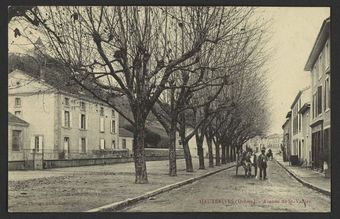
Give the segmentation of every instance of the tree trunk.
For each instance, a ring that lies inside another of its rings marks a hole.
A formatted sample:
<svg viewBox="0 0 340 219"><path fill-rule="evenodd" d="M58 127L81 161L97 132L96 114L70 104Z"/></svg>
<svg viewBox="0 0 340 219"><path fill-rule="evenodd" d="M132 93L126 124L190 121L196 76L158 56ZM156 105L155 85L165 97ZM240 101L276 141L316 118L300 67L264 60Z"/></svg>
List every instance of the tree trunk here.
<svg viewBox="0 0 340 219"><path fill-rule="evenodd" d="M207 136L206 136L208 148L208 154L209 162L209 166L210 168L214 167L213 154L212 143L212 139Z"/></svg>
<svg viewBox="0 0 340 219"><path fill-rule="evenodd" d="M232 147L232 161L236 161L236 152L235 147Z"/></svg>
<svg viewBox="0 0 340 219"><path fill-rule="evenodd" d="M231 162L230 155L230 146L231 145L227 144L226 149L226 160L228 163Z"/></svg>
<svg viewBox="0 0 340 219"><path fill-rule="evenodd" d="M214 165L219 166L221 165L220 162L220 146L221 145L217 144L215 146L215 151L216 157L215 158L216 160L216 164Z"/></svg>
<svg viewBox="0 0 340 219"><path fill-rule="evenodd" d="M227 145L223 144L220 146L222 147L222 151L221 162L222 164L226 164L226 146Z"/></svg>
<svg viewBox="0 0 340 219"><path fill-rule="evenodd" d="M204 161L204 157L203 144L204 137L203 134L201 138L198 133L197 131L196 136L196 143L198 152L199 162L199 169L205 169Z"/></svg>
<svg viewBox="0 0 340 219"><path fill-rule="evenodd" d="M185 125L183 125L185 122L185 116L182 112L180 115L179 113L179 118L181 121L179 132L179 133L181 140L184 152L185 161L186 163L186 172L193 172L193 168L192 159L189 146L188 143L188 141L186 141L186 134Z"/></svg>
<svg viewBox="0 0 340 219"><path fill-rule="evenodd" d="M184 140L183 142L182 140L182 145L183 147L185 160L186 166L186 172L193 172L193 168L192 159L190 151L188 144L188 142Z"/></svg>
<svg viewBox="0 0 340 219"><path fill-rule="evenodd" d="M135 183L138 184L144 184L148 183L147 172L146 166L144 144L145 144L144 140L145 136L145 121L139 120L136 124L136 128L134 134L133 152L134 152L135 173Z"/></svg>
<svg viewBox="0 0 340 219"><path fill-rule="evenodd" d="M177 122L175 116L173 115L171 119L172 119L171 124L169 136L170 140L169 151L169 176L177 176L176 158L176 124Z"/></svg>

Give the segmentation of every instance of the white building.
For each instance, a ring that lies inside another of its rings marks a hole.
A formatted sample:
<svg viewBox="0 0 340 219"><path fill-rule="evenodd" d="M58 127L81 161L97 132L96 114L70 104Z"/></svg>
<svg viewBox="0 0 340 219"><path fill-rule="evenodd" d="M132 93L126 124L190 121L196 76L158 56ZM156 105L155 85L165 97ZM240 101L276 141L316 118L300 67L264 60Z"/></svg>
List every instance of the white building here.
<svg viewBox="0 0 340 219"><path fill-rule="evenodd" d="M59 87L51 86L54 82L50 81L49 74L52 72L43 72L47 75L43 77L19 70L15 70L8 75L8 111L18 117L26 121L29 125L29 133L30 144L24 146L23 151L26 157L31 157L34 150L36 154L41 154L42 160L70 159L95 157L107 154L105 151L112 151L118 143L119 129L119 124L118 113L113 110L107 105L96 100L84 92L75 93L69 91L65 86Z"/></svg>

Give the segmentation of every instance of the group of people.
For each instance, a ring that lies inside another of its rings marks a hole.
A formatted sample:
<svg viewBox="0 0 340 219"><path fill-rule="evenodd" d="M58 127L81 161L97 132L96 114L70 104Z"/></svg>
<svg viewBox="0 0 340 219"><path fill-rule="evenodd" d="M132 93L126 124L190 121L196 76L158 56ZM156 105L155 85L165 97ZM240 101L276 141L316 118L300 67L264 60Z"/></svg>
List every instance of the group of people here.
<svg viewBox="0 0 340 219"><path fill-rule="evenodd" d="M251 149L247 149L247 150L241 152L240 165L242 165L245 171L245 175L248 177L252 176L251 175L251 169L253 165L255 169L255 177L256 177L261 180L266 180L267 178L267 164L268 160L272 160L273 158L273 154L270 148L267 153L266 155L266 151L265 147L261 147L261 154L257 156ZM257 175L258 169L256 168L259 168L259 175Z"/></svg>

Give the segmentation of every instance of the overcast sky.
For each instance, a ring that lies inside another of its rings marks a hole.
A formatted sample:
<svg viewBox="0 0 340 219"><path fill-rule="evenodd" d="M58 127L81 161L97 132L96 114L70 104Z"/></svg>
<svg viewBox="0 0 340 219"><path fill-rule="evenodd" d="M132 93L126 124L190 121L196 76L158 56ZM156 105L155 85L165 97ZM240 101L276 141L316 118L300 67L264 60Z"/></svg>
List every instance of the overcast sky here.
<svg viewBox="0 0 340 219"><path fill-rule="evenodd" d="M269 97L269 102L271 106L271 123L269 133L282 133L281 127L285 120L285 117L298 91L309 85L310 85L310 72L304 71L304 67L324 19L330 16L330 12L329 8L311 7L285 7L275 8L269 7L263 9L272 19L271 31L272 35L271 40L269 44L272 49L272 53L268 62Z"/></svg>
<svg viewBox="0 0 340 219"><path fill-rule="evenodd" d="M271 109L269 133L282 133L281 127L285 120L285 116L290 109L290 105L299 91L310 84L310 73L303 70L308 57L321 26L323 20L330 16L330 12L329 8L323 7L265 7L259 9L266 16L271 17L271 27L269 31L271 32L271 38L269 45L272 51L268 63L269 96L268 98ZM22 48L26 47L28 42L20 38L15 39L13 36L13 29L9 28L9 52L22 52ZM22 44L16 47L15 44ZM14 39L13 45L11 44Z"/></svg>

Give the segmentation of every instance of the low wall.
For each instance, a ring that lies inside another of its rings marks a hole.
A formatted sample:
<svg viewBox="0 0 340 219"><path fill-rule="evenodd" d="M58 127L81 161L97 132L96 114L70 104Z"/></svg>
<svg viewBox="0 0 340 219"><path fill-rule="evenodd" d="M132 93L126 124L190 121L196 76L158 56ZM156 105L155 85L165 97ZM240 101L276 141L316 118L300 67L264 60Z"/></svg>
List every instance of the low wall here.
<svg viewBox="0 0 340 219"><path fill-rule="evenodd" d="M32 160L28 161L9 161L8 164L8 170L31 170L35 168L33 166L34 164Z"/></svg>
<svg viewBox="0 0 340 219"><path fill-rule="evenodd" d="M122 163L133 162L133 157L112 157L108 158L93 158L71 159L45 160L43 161L44 169L52 168L73 167L81 166L100 165L111 164ZM146 161L168 160L168 149L156 149L146 148L145 151L146 157ZM33 161L8 161L8 170L14 170L33 169ZM176 153L178 159L184 159L184 150L177 150ZM30 163L32 165L26 165Z"/></svg>

